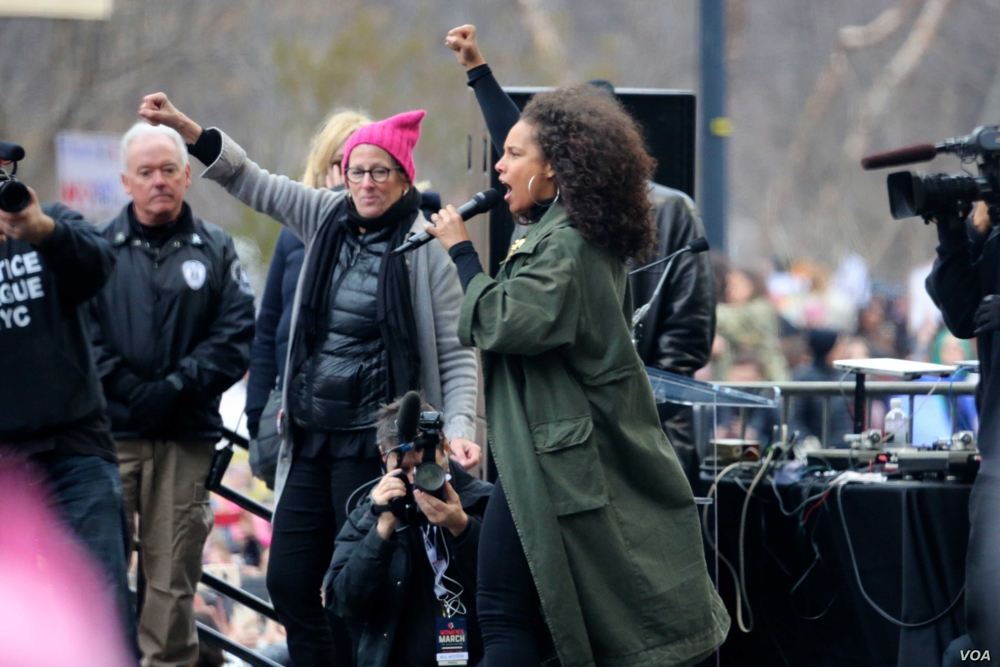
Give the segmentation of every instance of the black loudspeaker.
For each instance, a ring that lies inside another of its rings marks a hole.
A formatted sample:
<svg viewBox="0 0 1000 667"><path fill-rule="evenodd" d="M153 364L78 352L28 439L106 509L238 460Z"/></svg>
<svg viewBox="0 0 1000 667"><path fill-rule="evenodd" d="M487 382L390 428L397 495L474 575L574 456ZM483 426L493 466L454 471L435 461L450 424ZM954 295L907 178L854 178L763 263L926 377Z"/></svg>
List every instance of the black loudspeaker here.
<svg viewBox="0 0 1000 667"><path fill-rule="evenodd" d="M684 192L694 198L695 175L696 99L693 93L686 91L620 88L616 90L616 96L642 128L648 151L658 161L654 181ZM505 202L490 211L490 275L495 275L508 252L515 223ZM534 94L551 89L540 87L511 87L503 89L522 110ZM499 158L497 150L490 151L490 185L503 191L494 168Z"/></svg>

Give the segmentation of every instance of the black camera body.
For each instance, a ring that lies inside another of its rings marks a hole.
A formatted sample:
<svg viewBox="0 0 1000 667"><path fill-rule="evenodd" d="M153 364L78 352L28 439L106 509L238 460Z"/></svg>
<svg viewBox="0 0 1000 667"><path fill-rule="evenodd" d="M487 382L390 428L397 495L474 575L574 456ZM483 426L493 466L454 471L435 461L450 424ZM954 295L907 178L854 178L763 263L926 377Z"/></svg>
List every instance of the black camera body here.
<svg viewBox="0 0 1000 667"><path fill-rule="evenodd" d="M24 158L25 154L23 148L10 142L0 141L0 161L14 163L13 169L9 173L0 166L0 210L10 213L17 213L23 210L30 204L31 196L26 186L15 178L17 170L17 163Z"/></svg>
<svg viewBox="0 0 1000 667"><path fill-rule="evenodd" d="M927 174L916 171L902 171L889 174L887 180L891 215L896 219L919 216L928 221L932 218L945 219L950 218L963 219L968 216L974 202L982 200L990 207L990 215L995 221L1000 215L1000 126L980 126L968 135L947 140L934 146L937 153L952 153L959 157L963 163L976 162L979 176L968 174Z"/></svg>
<svg viewBox="0 0 1000 667"><path fill-rule="evenodd" d="M389 510L405 525L423 526L427 524L427 518L421 511L414 498L413 489L416 488L437 498L444 502L448 498L444 487L447 477L447 472L437 464L436 453L441 441L441 434L444 423L443 416L438 412L422 412L419 419L418 428L410 443L413 450L422 452L422 461L414 470L414 481L412 485L404 474L399 475L406 487L406 496L394 498L389 502Z"/></svg>

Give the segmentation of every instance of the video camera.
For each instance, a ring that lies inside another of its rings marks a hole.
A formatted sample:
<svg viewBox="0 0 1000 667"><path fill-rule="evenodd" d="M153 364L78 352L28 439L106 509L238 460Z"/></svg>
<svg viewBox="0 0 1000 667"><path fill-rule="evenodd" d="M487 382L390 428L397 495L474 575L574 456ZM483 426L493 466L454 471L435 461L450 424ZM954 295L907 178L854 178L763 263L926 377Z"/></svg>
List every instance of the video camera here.
<svg viewBox="0 0 1000 667"><path fill-rule="evenodd" d="M979 175L963 174L927 174L915 171L894 172L888 175L887 182L891 214L895 220L920 215L927 223L933 218L943 219L951 217L963 219L967 217L974 202L982 200L990 207L990 215L994 222L1000 221L1000 126L980 126L968 135L949 139L937 144L922 144L862 158L862 165L866 170L932 160L938 153L950 153L958 156L963 163L977 163Z"/></svg>
<svg viewBox="0 0 1000 667"><path fill-rule="evenodd" d="M412 485L404 474L400 476L406 487L406 496L394 498L389 502L389 510L405 525L427 525L427 518L421 511L413 496L414 487L443 501L447 500L445 485L447 474L445 470L437 464L436 453L441 443L441 434L444 424L443 416L440 412L421 411L422 401L419 392L408 392L404 397L397 418L397 427L400 445L398 451L400 456L411 449L422 453L422 461L414 470L414 480Z"/></svg>
<svg viewBox="0 0 1000 667"><path fill-rule="evenodd" d="M0 162L13 162L13 167L10 174L0 166L0 210L12 213L17 213L25 209L31 202L30 193L25 185L14 178L17 171L17 163L25 157L25 150L19 145L4 141L0 141Z"/></svg>

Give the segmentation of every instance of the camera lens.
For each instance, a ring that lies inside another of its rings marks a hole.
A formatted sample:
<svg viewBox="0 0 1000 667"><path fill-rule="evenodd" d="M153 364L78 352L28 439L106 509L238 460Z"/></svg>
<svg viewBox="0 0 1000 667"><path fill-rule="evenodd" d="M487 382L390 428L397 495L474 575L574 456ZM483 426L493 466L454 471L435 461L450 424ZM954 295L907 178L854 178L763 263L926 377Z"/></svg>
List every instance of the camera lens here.
<svg viewBox="0 0 1000 667"><path fill-rule="evenodd" d="M432 463L425 463L417 467L414 474L414 486L422 491L429 493L443 499L444 494L443 487L446 480L446 472L439 466Z"/></svg>
<svg viewBox="0 0 1000 667"><path fill-rule="evenodd" d="M31 200L29 191L24 184L14 180L0 181L0 210L12 213L17 213L23 210L29 205Z"/></svg>

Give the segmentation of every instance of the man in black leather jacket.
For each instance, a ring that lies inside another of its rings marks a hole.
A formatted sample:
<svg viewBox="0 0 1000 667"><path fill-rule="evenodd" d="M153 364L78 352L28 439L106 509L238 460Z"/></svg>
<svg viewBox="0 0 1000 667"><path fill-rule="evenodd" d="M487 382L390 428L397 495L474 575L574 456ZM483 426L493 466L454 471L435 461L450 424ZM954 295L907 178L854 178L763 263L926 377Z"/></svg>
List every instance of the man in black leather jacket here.
<svg viewBox="0 0 1000 667"><path fill-rule="evenodd" d="M447 455L447 438L443 438L437 452L437 461L452 476L446 486L448 501L443 502L416 489L413 494L429 524L423 526L403 525L388 509L375 516L372 506L406 494L400 474L406 475L412 484L413 471L423 456L413 450L401 452L394 425L402 400L398 400L380 410L378 426L379 445L384 457L386 474L368 497L354 510L338 536L326 588L327 608L361 629L357 651L357 667L434 667L439 623L464 623L468 665L475 665L484 653L476 616L475 602L479 539L482 519L493 485L472 477ZM435 590L435 575L425 543L435 546L436 557L447 562L442 581L444 589ZM460 604L465 611L449 617L446 609L453 612ZM424 404L424 412L434 409Z"/></svg>
<svg viewBox="0 0 1000 667"><path fill-rule="evenodd" d="M242 377L248 368L254 321L253 295L231 239L224 229L195 217L184 198L191 181L185 145L176 131L141 122L122 137L123 182L133 201L99 230L117 255L117 268L101 293L92 302L95 356L108 401L116 443L130 529L139 512L138 534L147 584L138 635L144 667L192 664L197 659L198 641L193 614L193 595L201 573L201 552L213 522L206 482L222 423L218 411L221 394Z"/></svg>
<svg viewBox="0 0 1000 667"><path fill-rule="evenodd" d="M715 330L715 285L709 255L685 253L675 259L661 295L652 305L639 332L637 350L646 365L690 377L708 362ZM692 200L685 193L651 182L648 196L655 209L654 220L659 233L659 249L650 261L670 255L706 233ZM630 276L633 293L633 305L637 308L645 304L651 296L666 264Z"/></svg>
<svg viewBox="0 0 1000 667"><path fill-rule="evenodd" d="M716 301L714 277L708 253L683 253L675 259L660 295L653 303L637 332L637 350L645 365L690 377L709 361L716 323ZM659 233L659 251L649 261L664 257L682 248L695 239L706 234L692 199L684 193L655 183L650 183L649 197L655 208L655 223ZM697 479L699 462L694 441L692 407L661 403L658 407L664 428L690 480ZM639 308L650 300L666 264L630 276L634 307Z"/></svg>

